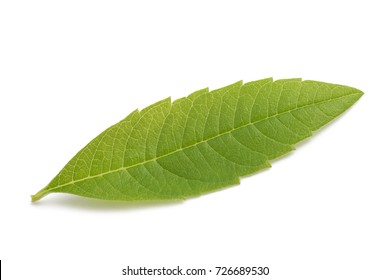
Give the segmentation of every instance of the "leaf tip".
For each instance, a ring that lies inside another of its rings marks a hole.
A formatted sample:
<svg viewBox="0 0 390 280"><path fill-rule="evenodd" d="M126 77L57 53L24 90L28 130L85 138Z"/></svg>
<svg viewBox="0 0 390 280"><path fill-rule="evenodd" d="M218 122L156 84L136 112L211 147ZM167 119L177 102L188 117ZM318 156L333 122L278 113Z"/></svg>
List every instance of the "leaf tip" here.
<svg viewBox="0 0 390 280"><path fill-rule="evenodd" d="M356 88L351 88L350 95L349 93L349 97L351 100L352 104L358 101L364 94L364 92Z"/></svg>
<svg viewBox="0 0 390 280"><path fill-rule="evenodd" d="M356 89L356 94L358 95L358 99L359 98L364 95L364 92L358 89Z"/></svg>

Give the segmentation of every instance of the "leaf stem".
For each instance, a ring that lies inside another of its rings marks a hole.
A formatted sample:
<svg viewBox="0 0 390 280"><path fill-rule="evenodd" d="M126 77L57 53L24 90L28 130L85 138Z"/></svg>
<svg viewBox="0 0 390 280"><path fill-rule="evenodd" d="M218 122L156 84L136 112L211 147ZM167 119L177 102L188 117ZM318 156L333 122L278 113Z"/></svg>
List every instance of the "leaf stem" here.
<svg viewBox="0 0 390 280"><path fill-rule="evenodd" d="M36 195L31 195L31 201L34 202L38 201L40 199L45 196L49 193L47 190L43 189L42 190L35 194Z"/></svg>

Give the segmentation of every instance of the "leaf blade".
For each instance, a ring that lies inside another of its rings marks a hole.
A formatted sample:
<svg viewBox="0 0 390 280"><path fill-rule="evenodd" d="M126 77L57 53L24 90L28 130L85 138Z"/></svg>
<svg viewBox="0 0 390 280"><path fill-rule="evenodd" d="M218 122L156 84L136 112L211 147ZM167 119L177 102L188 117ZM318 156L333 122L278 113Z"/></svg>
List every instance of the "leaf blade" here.
<svg viewBox="0 0 390 280"><path fill-rule="evenodd" d="M147 200L180 199L194 196L239 183L239 177L270 167L269 161L287 153L294 149L293 145L312 135L313 132L332 120L354 104L363 93L356 89L350 87L320 82L297 79L278 80L264 79L244 84L241 81L210 92L206 89L195 92L184 98L171 102L170 98L159 101L140 111L136 110L123 120L107 129L85 146L60 172L45 188L31 198L34 202L50 192L62 192L102 199L117 200Z"/></svg>

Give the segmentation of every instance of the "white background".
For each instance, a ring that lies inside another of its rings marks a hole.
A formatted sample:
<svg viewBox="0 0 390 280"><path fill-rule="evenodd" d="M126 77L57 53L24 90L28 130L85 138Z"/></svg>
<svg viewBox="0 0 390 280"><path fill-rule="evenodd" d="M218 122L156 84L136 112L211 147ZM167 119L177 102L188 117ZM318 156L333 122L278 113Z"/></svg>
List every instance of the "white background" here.
<svg viewBox="0 0 390 280"><path fill-rule="evenodd" d="M267 279L390 279L390 191L389 82L390 76L389 9L385 1L127 1L93 1L79 0L57 1L15 1L1 0L0 5L0 165L1 174L0 193L0 255L3 279L151 279L121 276L121 270L127 266L202 268L212 269L216 266L268 266L271 272ZM242 180L241 185L179 203L134 203L97 201L64 194L50 195L35 204L30 203L30 196L46 185L77 151L103 130L132 111L169 96L175 99L207 86L214 89L242 79L246 82L271 76L277 79L298 77L348 85L361 89L366 93L351 109L308 141L300 144L292 154L273 162L273 168ZM181 277L181 279L238 279L237 277L215 276L210 275L201 277Z"/></svg>

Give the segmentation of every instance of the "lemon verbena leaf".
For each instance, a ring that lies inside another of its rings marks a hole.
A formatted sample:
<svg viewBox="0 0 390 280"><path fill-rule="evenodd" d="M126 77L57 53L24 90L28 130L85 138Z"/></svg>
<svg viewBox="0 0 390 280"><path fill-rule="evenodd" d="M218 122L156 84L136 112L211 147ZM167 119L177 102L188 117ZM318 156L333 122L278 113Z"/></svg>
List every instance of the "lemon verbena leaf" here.
<svg viewBox="0 0 390 280"><path fill-rule="evenodd" d="M68 193L93 198L111 200L151 200L182 199L195 196L238 183L241 176L253 173L270 166L269 161L290 152L295 144L301 141L342 113L358 100L363 93L355 88L334 84L296 79L276 80L264 79L244 84L240 82L212 91L205 89L197 91L184 98L171 102L170 98L162 100L140 111L136 110L123 120L104 131L78 152L48 185L31 198L35 201L50 193Z"/></svg>

